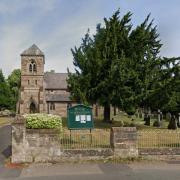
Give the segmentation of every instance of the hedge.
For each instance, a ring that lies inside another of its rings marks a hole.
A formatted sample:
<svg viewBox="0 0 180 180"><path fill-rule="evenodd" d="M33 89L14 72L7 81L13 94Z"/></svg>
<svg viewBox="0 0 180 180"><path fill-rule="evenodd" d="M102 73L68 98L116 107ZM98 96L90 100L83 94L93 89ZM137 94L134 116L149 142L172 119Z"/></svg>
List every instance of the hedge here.
<svg viewBox="0 0 180 180"><path fill-rule="evenodd" d="M52 129L56 128L57 129L61 129L62 131L62 120L60 116L49 114L43 114L37 113L35 114L25 114L24 117L26 121L26 128L35 129Z"/></svg>

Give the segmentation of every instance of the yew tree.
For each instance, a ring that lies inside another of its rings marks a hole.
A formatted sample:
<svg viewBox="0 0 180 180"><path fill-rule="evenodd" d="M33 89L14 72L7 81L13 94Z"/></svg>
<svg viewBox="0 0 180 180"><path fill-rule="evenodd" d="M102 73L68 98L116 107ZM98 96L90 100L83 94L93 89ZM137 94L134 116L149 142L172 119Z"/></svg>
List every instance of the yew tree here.
<svg viewBox="0 0 180 180"><path fill-rule="evenodd" d="M163 80L163 73L171 71L171 68L167 69L167 61L170 65L174 62L174 58L161 58L159 55L160 49L162 45L160 41L156 26L153 25L153 19L151 22L149 14L141 24L134 28L131 22L131 18L132 14L129 12L120 18L120 11L118 10L108 19L104 18L104 26L97 25L96 35L90 36L89 30L83 39L81 45L72 49L73 61L75 68L75 73L69 73L68 85L73 99L74 99L82 103L91 104L97 103L104 107L104 121L109 122L110 120L110 109L111 105L120 108L129 114L133 114L138 107L148 108L153 106L152 101L157 101L157 108L160 104L160 101L156 98L162 88L161 84ZM173 73L166 78L163 88L168 83L168 78L172 80L171 86L178 75L180 70L176 66ZM176 62L180 58L175 58Z"/></svg>

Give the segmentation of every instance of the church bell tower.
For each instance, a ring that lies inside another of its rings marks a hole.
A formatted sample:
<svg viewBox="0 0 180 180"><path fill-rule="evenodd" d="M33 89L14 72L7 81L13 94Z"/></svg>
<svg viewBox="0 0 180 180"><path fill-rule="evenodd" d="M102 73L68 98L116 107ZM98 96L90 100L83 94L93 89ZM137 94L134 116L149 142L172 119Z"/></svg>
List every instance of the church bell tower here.
<svg viewBox="0 0 180 180"><path fill-rule="evenodd" d="M21 55L21 84L20 95L19 108L20 114L31 113L43 113L45 110L44 103L45 105L44 94L43 81L44 75L44 71L45 57L43 52L34 44L31 47L24 51Z"/></svg>

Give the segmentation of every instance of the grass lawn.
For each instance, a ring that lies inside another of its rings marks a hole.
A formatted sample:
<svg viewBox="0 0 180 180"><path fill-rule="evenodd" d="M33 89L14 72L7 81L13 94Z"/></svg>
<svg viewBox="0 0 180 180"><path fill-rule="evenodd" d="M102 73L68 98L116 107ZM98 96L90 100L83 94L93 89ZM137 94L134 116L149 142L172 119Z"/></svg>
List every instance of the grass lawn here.
<svg viewBox="0 0 180 180"><path fill-rule="evenodd" d="M138 132L138 147L141 148L171 148L180 147L180 130L176 130L160 129L144 129L139 131Z"/></svg>
<svg viewBox="0 0 180 180"><path fill-rule="evenodd" d="M7 124L11 124L14 118L10 117L0 117L0 127Z"/></svg>

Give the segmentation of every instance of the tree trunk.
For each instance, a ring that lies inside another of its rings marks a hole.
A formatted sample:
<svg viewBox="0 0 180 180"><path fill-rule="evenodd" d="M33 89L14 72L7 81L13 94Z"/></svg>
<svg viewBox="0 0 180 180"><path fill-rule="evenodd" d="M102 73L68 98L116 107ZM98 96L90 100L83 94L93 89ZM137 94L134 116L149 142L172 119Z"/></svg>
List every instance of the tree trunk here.
<svg viewBox="0 0 180 180"><path fill-rule="evenodd" d="M116 116L116 107L114 107L114 116Z"/></svg>
<svg viewBox="0 0 180 180"><path fill-rule="evenodd" d="M106 122L110 122L110 105L108 104L109 105L105 105L104 108L104 121Z"/></svg>
<svg viewBox="0 0 180 180"><path fill-rule="evenodd" d="M98 105L96 103L95 108L95 116L98 117Z"/></svg>

